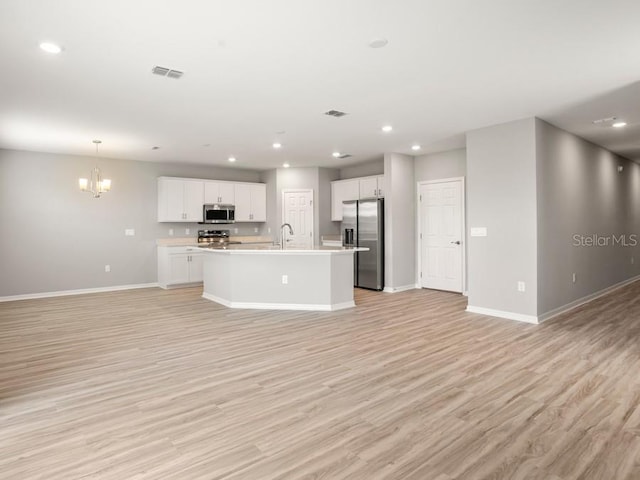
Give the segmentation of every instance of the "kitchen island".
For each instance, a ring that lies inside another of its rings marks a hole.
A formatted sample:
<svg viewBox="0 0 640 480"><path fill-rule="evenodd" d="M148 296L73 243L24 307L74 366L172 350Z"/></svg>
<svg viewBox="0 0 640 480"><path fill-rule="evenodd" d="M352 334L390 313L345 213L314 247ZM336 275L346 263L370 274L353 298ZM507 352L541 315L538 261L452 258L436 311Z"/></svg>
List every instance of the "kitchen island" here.
<svg viewBox="0 0 640 480"><path fill-rule="evenodd" d="M353 298L354 272L354 252L367 250L359 248L325 247L309 249L283 249L273 246L232 245L226 248L198 248L205 253L203 268L203 297L231 308L301 310L332 311L356 306Z"/></svg>

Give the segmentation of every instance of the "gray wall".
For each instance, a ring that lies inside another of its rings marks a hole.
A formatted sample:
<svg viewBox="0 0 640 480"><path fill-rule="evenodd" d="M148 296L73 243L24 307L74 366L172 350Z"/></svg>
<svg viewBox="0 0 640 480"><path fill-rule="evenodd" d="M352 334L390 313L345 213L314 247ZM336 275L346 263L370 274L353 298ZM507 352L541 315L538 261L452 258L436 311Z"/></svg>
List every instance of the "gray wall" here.
<svg viewBox="0 0 640 480"><path fill-rule="evenodd" d="M279 241L280 233L280 227L283 223L282 214L282 190L287 189L312 189L314 193L314 245L320 245L320 235L339 234L339 225L331 221L331 181L339 178L339 171L335 169L329 169L313 167L306 168L281 168L262 173L261 178L267 185L267 216L268 220L263 233L267 234L270 227L273 238Z"/></svg>
<svg viewBox="0 0 640 480"><path fill-rule="evenodd" d="M488 237L468 237L468 290L470 306L535 316L537 312L537 259L536 172L536 148L535 119L531 118L472 131L467 134L467 230L474 227L487 227ZM525 281L526 292L517 292L517 281Z"/></svg>
<svg viewBox="0 0 640 480"><path fill-rule="evenodd" d="M385 166L384 159L379 159L381 160L372 161L347 167L340 169L340 179L346 179L384 174L384 170Z"/></svg>
<svg viewBox="0 0 640 480"><path fill-rule="evenodd" d="M421 182L438 180L461 177L466 177L466 149L457 149L446 151L416 156L414 165L415 183ZM463 286L463 291L467 292L468 262L465 262L465 282ZM420 283L419 272L420 274L420 265L416 261L416 284ZM463 240L463 247L465 250L465 258L468 258L468 243ZM419 252L420 245L416 242L416 259L419 259ZM418 226L419 208L416 208L416 224ZM466 214L466 192L465 190L465 216Z"/></svg>
<svg viewBox="0 0 640 480"><path fill-rule="evenodd" d="M417 156L415 158L415 178L416 182L427 181L466 176L466 149L457 149L455 150L447 151Z"/></svg>
<svg viewBox="0 0 640 480"><path fill-rule="evenodd" d="M261 172L260 177L260 181L266 184L266 193L267 207L266 214L267 222L263 225L262 234L272 236L275 241L278 234L278 229L280 225L279 220L281 215L278 211L278 200L277 177L277 169L270 170Z"/></svg>
<svg viewBox="0 0 640 480"><path fill-rule="evenodd" d="M384 156L385 188L385 288L393 289L415 285L415 270L416 266L415 247L415 195L414 158L411 156L393 153L389 153Z"/></svg>
<svg viewBox="0 0 640 480"><path fill-rule="evenodd" d="M338 169L319 168L319 193L317 202L319 213L318 231L319 236L340 234L340 223L331 221L331 210L332 206L331 193L331 182L340 179L340 173Z"/></svg>
<svg viewBox="0 0 640 480"><path fill-rule="evenodd" d="M639 248L614 245L598 247L574 246L574 235L599 235L607 237L640 233L640 166L543 121L536 120L538 223L538 313L543 314L639 274ZM621 173L617 172L619 164L625 168ZM577 277L576 284L571 280L574 272Z"/></svg>
<svg viewBox="0 0 640 480"><path fill-rule="evenodd" d="M157 282L156 239L168 237L168 229L173 227L175 236L196 237L199 224L157 224L157 176L174 176L258 182L260 173L250 170L105 159L98 160L105 176L112 179L112 191L97 199L77 189L78 176L87 177L96 163L96 158L0 149L0 296L5 296L87 288L149 283ZM241 234L254 234L254 229L263 225L257 224L234 224ZM135 228L135 237L124 237L125 228ZM111 265L111 272L106 274L103 267ZM191 228L190 235L185 235L185 228Z"/></svg>

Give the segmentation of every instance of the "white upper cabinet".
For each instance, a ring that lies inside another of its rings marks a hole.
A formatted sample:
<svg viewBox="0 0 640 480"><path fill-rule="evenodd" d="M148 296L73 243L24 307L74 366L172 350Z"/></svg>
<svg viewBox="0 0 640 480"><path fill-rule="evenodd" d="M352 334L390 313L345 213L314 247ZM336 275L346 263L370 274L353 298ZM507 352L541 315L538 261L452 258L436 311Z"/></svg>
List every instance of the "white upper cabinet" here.
<svg viewBox="0 0 640 480"><path fill-rule="evenodd" d="M158 177L158 222L202 222L203 204L213 204L218 203L236 205L235 214L236 221L243 222L266 222L266 185L259 183L244 183L169 177Z"/></svg>
<svg viewBox="0 0 640 480"><path fill-rule="evenodd" d="M237 183L235 186L235 218L236 222L266 222L266 184L249 184Z"/></svg>
<svg viewBox="0 0 640 480"><path fill-rule="evenodd" d="M359 200L359 179L352 179L348 180L335 181L331 183L332 201L332 206L331 217L333 221L342 221L342 202L349 200Z"/></svg>
<svg viewBox="0 0 640 480"><path fill-rule="evenodd" d="M377 176L373 177L365 177L359 179L359 199L375 198L379 198L384 196L384 176Z"/></svg>
<svg viewBox="0 0 640 480"><path fill-rule="evenodd" d="M185 220L191 222L197 222L202 221L203 215L204 191L204 184L200 181L185 181L184 186L184 190L185 194L184 198Z"/></svg>
<svg viewBox="0 0 640 480"><path fill-rule="evenodd" d="M367 177L369 178L364 178L359 181L359 199L368 198L372 198L377 197L378 186L377 185L377 177Z"/></svg>
<svg viewBox="0 0 640 480"><path fill-rule="evenodd" d="M377 192L376 197L381 198L385 197L384 196L385 184L385 179L384 175L376 176L377 180Z"/></svg>
<svg viewBox="0 0 640 480"><path fill-rule="evenodd" d="M224 182L204 181L204 204L235 204L235 184L232 182Z"/></svg>
<svg viewBox="0 0 640 480"><path fill-rule="evenodd" d="M202 220L202 206L204 202L204 184L201 180L164 177L158 177L158 222L197 222Z"/></svg>
<svg viewBox="0 0 640 480"><path fill-rule="evenodd" d="M342 221L342 201L384 197L384 174L378 176L364 177L345 180L339 180L331 183L332 203L331 217L333 221Z"/></svg>

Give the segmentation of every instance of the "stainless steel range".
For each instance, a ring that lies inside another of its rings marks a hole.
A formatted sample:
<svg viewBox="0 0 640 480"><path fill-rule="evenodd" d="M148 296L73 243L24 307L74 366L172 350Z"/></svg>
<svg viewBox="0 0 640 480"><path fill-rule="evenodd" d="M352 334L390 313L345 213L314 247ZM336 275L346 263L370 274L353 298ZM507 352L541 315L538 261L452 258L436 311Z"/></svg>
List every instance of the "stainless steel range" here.
<svg viewBox="0 0 640 480"><path fill-rule="evenodd" d="M242 242L234 241L229 240L229 230L198 230L198 244L202 244L199 246L210 248L224 248L230 245L235 244L239 244Z"/></svg>

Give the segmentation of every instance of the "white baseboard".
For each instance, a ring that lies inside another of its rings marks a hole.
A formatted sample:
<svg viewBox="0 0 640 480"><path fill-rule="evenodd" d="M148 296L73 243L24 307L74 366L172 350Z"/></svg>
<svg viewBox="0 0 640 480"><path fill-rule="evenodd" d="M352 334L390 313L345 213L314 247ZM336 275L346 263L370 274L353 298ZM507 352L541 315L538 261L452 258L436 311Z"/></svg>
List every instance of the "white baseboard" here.
<svg viewBox="0 0 640 480"><path fill-rule="evenodd" d="M355 307L354 301L350 301L336 304L292 304L268 303L246 302L232 302L204 292L201 296L206 299L220 304L230 308L245 309L281 310L294 310L317 311L335 311Z"/></svg>
<svg viewBox="0 0 640 480"><path fill-rule="evenodd" d="M46 298L85 294L100 293L136 289L158 287L158 283L147 283L145 284L137 284L123 285L104 287L70 290L47 292L7 296L0 297L0 302Z"/></svg>
<svg viewBox="0 0 640 480"><path fill-rule="evenodd" d="M409 284L411 285L407 285L398 287L384 287L383 292L388 293L396 293L413 289L420 288L418 285L414 284Z"/></svg>
<svg viewBox="0 0 640 480"><path fill-rule="evenodd" d="M640 275L628 279L601 290L580 298L560 307L556 308L538 316L539 323L543 322L594 300L618 289L640 280Z"/></svg>
<svg viewBox="0 0 640 480"><path fill-rule="evenodd" d="M552 318L562 314L596 299L639 280L640 280L640 275L628 279L601 290L580 298L562 306L540 315L527 315L490 309L481 307L468 306L466 310L468 312L503 318L534 324L539 324Z"/></svg>
<svg viewBox="0 0 640 480"><path fill-rule="evenodd" d="M538 318L534 315L528 315L520 314L512 312L496 310L487 308L473 306L469 305L466 309L467 312L502 318L524 322L534 324L539 324Z"/></svg>
<svg viewBox="0 0 640 480"><path fill-rule="evenodd" d="M163 289L168 290L174 289L191 287L200 285L201 287L203 284L202 280L197 282L184 283L176 284L159 284L155 285Z"/></svg>

